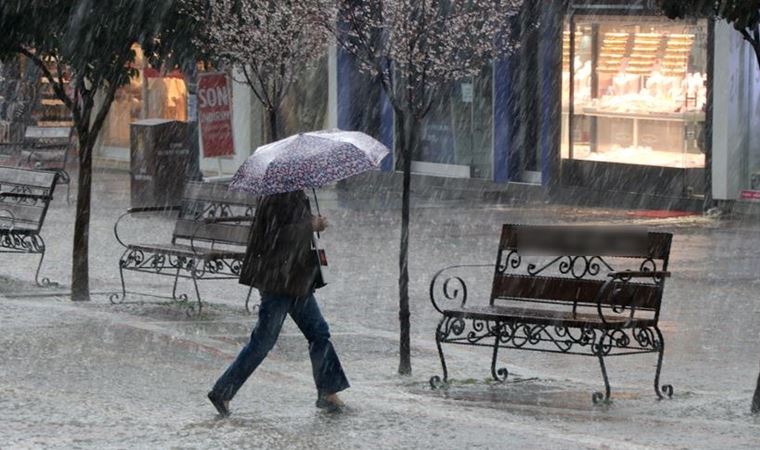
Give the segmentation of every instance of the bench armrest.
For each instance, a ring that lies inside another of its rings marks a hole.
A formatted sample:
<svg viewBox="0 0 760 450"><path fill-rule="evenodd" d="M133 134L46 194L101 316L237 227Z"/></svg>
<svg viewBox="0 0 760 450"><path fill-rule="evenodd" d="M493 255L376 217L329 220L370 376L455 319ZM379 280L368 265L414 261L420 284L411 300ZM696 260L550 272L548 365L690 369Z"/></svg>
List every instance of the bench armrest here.
<svg viewBox="0 0 760 450"><path fill-rule="evenodd" d="M202 219L202 222L206 224L224 223L229 222L251 222L254 220L254 216L240 215L235 216L217 217L211 217Z"/></svg>
<svg viewBox="0 0 760 450"><path fill-rule="evenodd" d="M605 304L609 309L610 305L615 313L621 313L631 307L631 315L635 309L635 306L624 304L617 305L610 300L615 298L620 292L621 287L629 283L634 279L649 279L655 283L649 286L657 286L662 289L665 278L671 277L671 273L666 271L615 271L608 273L608 278L599 290L595 299L598 314L603 323L607 323L603 309ZM609 301L604 302L605 298Z"/></svg>
<svg viewBox="0 0 760 450"><path fill-rule="evenodd" d="M133 214L152 212L177 212L181 211L181 206L174 205L170 206L141 207L130 208L118 218L114 225L113 229L115 238L119 244L126 248L129 246L124 243L120 236L118 231L118 227L120 223L124 218Z"/></svg>
<svg viewBox="0 0 760 450"><path fill-rule="evenodd" d="M493 269L494 264L479 264L475 265L456 265L447 267L440 270L434 275L430 283L429 292L432 305L438 312L442 314L443 310L442 306L445 301L459 301L459 306L464 307L467 300L468 291L466 282L462 277L452 273L451 272L457 269L466 268L482 268L487 267Z"/></svg>

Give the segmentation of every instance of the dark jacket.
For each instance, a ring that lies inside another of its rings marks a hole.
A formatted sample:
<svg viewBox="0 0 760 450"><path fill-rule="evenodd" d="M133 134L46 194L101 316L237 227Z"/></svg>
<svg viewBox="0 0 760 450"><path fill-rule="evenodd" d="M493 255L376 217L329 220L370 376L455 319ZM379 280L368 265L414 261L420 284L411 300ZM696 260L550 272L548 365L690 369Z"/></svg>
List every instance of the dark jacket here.
<svg viewBox="0 0 760 450"><path fill-rule="evenodd" d="M309 295L315 289L324 285L319 274L318 260L311 244L313 235L311 222L312 216L308 198L303 191L297 191L263 197L258 204L240 277L240 283L255 287L261 292L298 297Z"/></svg>

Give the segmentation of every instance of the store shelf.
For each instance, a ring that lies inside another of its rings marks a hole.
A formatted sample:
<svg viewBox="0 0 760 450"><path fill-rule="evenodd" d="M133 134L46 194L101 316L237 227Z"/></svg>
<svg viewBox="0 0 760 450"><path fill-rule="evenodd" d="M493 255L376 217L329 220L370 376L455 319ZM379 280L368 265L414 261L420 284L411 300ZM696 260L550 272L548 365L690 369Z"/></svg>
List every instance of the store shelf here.
<svg viewBox="0 0 760 450"><path fill-rule="evenodd" d="M586 107L581 110L583 114L588 116L612 118L629 119L636 119L666 121L681 122L701 122L705 121L705 112L699 112L670 113L664 112L624 112L605 110L596 108Z"/></svg>
<svg viewBox="0 0 760 450"><path fill-rule="evenodd" d="M37 127L73 127L74 125L73 121L69 120L56 121L41 120L37 121Z"/></svg>
<svg viewBox="0 0 760 450"><path fill-rule="evenodd" d="M64 102L57 98L43 98L40 103L44 106L65 106Z"/></svg>

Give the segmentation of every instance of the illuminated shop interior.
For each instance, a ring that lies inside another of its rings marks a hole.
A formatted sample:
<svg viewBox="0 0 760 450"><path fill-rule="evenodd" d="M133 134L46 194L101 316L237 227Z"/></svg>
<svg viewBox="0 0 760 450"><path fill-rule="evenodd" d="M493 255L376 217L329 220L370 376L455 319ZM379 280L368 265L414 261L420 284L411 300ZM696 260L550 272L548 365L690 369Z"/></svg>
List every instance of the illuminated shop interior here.
<svg viewBox="0 0 760 450"><path fill-rule="evenodd" d="M568 159L689 169L705 167L704 130L707 77L707 21L673 23L654 17L589 16L569 19L563 35L563 72L562 159Z"/></svg>

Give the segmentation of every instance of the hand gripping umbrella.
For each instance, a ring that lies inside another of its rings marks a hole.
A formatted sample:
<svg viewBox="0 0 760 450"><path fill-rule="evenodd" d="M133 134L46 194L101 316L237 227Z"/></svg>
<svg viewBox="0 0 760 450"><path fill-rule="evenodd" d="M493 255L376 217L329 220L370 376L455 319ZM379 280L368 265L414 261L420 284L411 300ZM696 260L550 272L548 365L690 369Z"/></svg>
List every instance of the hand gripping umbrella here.
<svg viewBox="0 0 760 450"><path fill-rule="evenodd" d="M258 196L263 196L306 189L316 189L329 183L356 175L378 167L380 163L390 152L388 148L378 141L362 132L336 130L338 129L302 133L259 147L236 172L230 185L230 190L243 191Z"/></svg>

